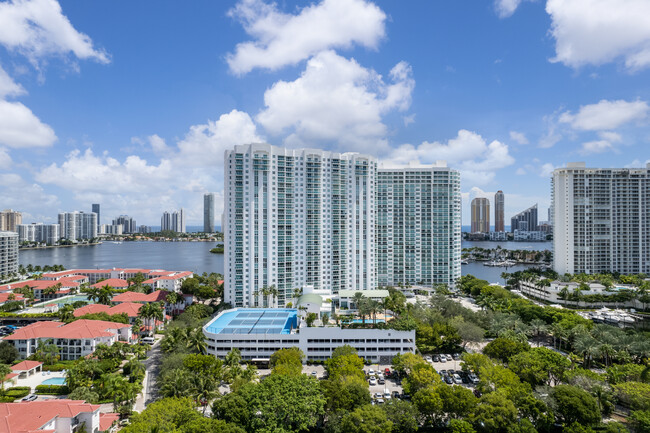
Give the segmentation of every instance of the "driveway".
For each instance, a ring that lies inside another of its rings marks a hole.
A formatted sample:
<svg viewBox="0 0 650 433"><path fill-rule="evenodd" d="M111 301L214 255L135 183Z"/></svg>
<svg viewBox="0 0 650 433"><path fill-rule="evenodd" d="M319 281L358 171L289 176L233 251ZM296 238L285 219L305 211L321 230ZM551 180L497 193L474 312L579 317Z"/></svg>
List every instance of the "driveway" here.
<svg viewBox="0 0 650 433"><path fill-rule="evenodd" d="M155 342L147 353L147 358L144 362L145 368L145 377L143 381L143 390L138 396L135 404L134 411L141 412L150 404L158 398L156 381L159 371L161 359L161 355L160 344L161 338L157 338Z"/></svg>

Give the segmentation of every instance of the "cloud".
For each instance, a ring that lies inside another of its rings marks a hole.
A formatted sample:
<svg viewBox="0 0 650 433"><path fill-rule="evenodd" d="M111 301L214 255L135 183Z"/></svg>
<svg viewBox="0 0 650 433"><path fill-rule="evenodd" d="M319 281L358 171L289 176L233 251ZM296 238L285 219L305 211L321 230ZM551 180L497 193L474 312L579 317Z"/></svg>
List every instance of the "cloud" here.
<svg viewBox="0 0 650 433"><path fill-rule="evenodd" d="M353 59L346 59L331 51L324 51L310 59L300 77L293 82L279 81L266 91L264 97L265 107L255 118L271 135L290 133L284 144L291 146L314 146L316 142L334 143L343 148L375 153L387 148L385 137L387 133L386 125L382 121L382 116L393 110L404 111L408 109L415 84L410 66L404 62L398 63L390 72L391 84L385 83L381 76L371 69L364 68Z"/></svg>
<svg viewBox="0 0 650 433"><path fill-rule="evenodd" d="M624 167L627 168L645 168L647 164L650 164L650 159L645 160L645 163L638 159L634 159L631 163L625 165Z"/></svg>
<svg viewBox="0 0 650 433"><path fill-rule="evenodd" d="M509 224L510 217L537 203L538 207L539 220L542 221L546 219L546 209L550 204L550 198L548 195L538 196L532 196L529 194L510 193L507 188L503 188L499 187L498 189L502 189L504 193L504 203L506 224ZM468 190L468 192L462 194L462 203L463 209L470 209L471 201L475 198L488 198L490 201L492 215L491 220L494 216L494 201L495 191L486 191L479 187L474 186ZM471 216L470 212L463 212L463 224L469 224Z"/></svg>
<svg viewBox="0 0 650 433"><path fill-rule="evenodd" d="M546 9L552 20L550 32L556 42L556 55L551 61L560 62L574 69L586 65L600 65L620 59L624 60L625 67L629 70L634 71L650 66L650 3L646 0L547 0Z"/></svg>
<svg viewBox="0 0 650 433"><path fill-rule="evenodd" d="M599 153L603 153L607 151L617 151L614 143L619 143L623 141L621 135L615 132L607 131L602 131L598 133L600 140L596 140L583 143L579 153L583 155L586 155Z"/></svg>
<svg viewBox="0 0 650 433"><path fill-rule="evenodd" d="M0 173L0 202L6 208L19 209L27 214L36 215L50 214L52 222L56 214L59 201L55 195L46 193L39 184L26 182L18 173ZM43 217L32 222L43 221L46 218ZM24 222L29 222L24 216Z"/></svg>
<svg viewBox="0 0 650 433"><path fill-rule="evenodd" d="M446 160L450 167L459 169L464 183L475 184L487 184L493 180L498 170L513 164L515 160L509 153L508 145L495 140L488 144L482 136L474 132L464 130L460 130L455 138L449 140L445 143L437 142L424 142L417 146L409 144L404 144L393 150L386 158L381 161L383 167L396 167L405 166L414 162L425 164L433 163L437 160Z"/></svg>
<svg viewBox="0 0 650 433"><path fill-rule="evenodd" d="M529 144L529 142L527 138L523 133L515 131L510 131L510 138L516 142L517 143L523 145Z"/></svg>
<svg viewBox="0 0 650 433"><path fill-rule="evenodd" d="M0 99L4 99L6 97L18 96L26 93L23 87L12 80L12 79L0 65Z"/></svg>
<svg viewBox="0 0 650 433"><path fill-rule="evenodd" d="M310 57L321 51L333 48L351 48L354 44L370 48L376 48L380 40L384 37L386 14L373 3L362 0L324 0L317 4L305 7L296 15L286 14L279 11L275 3L268 4L261 0L242 0L234 8L229 11L229 15L241 22L245 30L255 40L237 44L234 53L229 54L226 59L232 73L244 74L256 68L275 70L287 65L292 65Z"/></svg>
<svg viewBox="0 0 650 433"><path fill-rule="evenodd" d="M18 102L11 102L0 100L0 145L4 145L13 148L40 147L44 147L52 145L57 139L53 129L48 125L43 123L33 114L31 110L24 105Z"/></svg>
<svg viewBox="0 0 650 433"><path fill-rule="evenodd" d="M12 160L9 154L7 149L5 148L0 147L0 169L8 169L10 168L12 164Z"/></svg>
<svg viewBox="0 0 650 433"><path fill-rule="evenodd" d="M110 62L109 57L104 50L95 49L90 37L74 29L67 17L62 14L61 6L54 0L13 0L6 2L0 3L0 43L9 49L17 51L27 57L34 65L38 65L40 59L47 56L65 56L69 53L73 53L78 59L92 59L104 64Z"/></svg>
<svg viewBox="0 0 650 433"><path fill-rule="evenodd" d="M506 18L512 16L522 1L523 0L495 0L494 6L496 11L499 18Z"/></svg>
<svg viewBox="0 0 650 433"><path fill-rule="evenodd" d="M608 101L610 100L602 100L595 104L581 106L577 114L573 114L569 111L563 113L559 118L560 122L570 124L572 128L585 131L596 131L614 129L633 121L638 121L647 118L650 108L647 102L638 100L630 102L622 100Z"/></svg>

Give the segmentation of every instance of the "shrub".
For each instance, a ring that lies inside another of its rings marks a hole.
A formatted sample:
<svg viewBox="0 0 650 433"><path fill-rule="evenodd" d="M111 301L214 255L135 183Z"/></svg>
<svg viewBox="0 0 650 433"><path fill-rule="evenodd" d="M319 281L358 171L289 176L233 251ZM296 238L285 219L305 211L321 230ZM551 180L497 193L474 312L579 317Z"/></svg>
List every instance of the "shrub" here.
<svg viewBox="0 0 650 433"><path fill-rule="evenodd" d="M59 361L55 364L51 365L43 365L43 370L46 371L58 372L63 370L67 370L68 369L73 365L74 361Z"/></svg>
<svg viewBox="0 0 650 433"><path fill-rule="evenodd" d="M6 388L4 395L6 397L10 397L13 399L21 398L24 397L30 393L31 388L29 387L14 387L10 388Z"/></svg>
<svg viewBox="0 0 650 433"><path fill-rule="evenodd" d="M65 395L69 393L69 388L65 385L37 385L35 392L36 394L55 395Z"/></svg>

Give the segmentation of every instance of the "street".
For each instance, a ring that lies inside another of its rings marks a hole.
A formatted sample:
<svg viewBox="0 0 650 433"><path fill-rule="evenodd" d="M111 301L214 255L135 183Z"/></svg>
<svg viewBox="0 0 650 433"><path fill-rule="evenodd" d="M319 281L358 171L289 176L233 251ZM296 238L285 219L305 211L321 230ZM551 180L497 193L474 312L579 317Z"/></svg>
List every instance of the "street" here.
<svg viewBox="0 0 650 433"><path fill-rule="evenodd" d="M145 368L145 377L143 383L143 390L138 396L135 404L134 411L141 413L146 407L158 398L156 383L156 379L159 371L161 354L160 347L161 338L158 338L147 353L147 358L144 362Z"/></svg>

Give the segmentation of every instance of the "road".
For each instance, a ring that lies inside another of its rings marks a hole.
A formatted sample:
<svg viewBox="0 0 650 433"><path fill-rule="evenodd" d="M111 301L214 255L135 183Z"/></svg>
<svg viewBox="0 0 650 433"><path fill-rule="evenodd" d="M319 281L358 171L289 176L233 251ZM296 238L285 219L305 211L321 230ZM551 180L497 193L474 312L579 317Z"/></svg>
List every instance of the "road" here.
<svg viewBox="0 0 650 433"><path fill-rule="evenodd" d="M138 396L135 404L134 411L141 412L150 404L158 398L156 380L160 368L161 356L160 343L161 339L157 339L150 349L147 353L147 358L144 362L145 368L145 377L143 383L143 390Z"/></svg>

